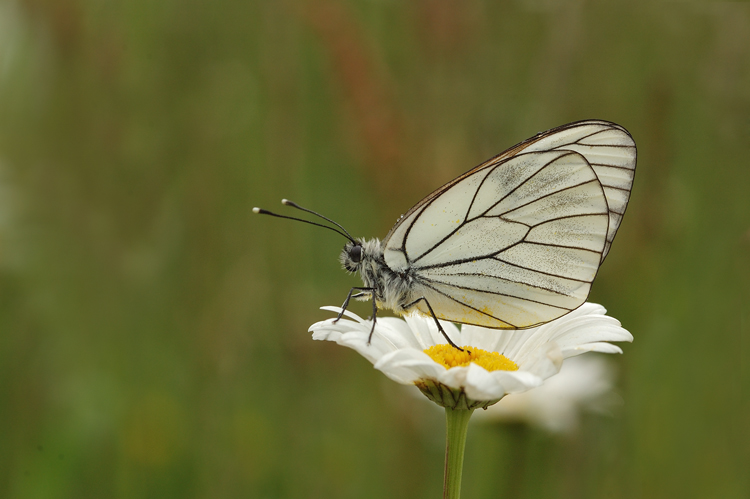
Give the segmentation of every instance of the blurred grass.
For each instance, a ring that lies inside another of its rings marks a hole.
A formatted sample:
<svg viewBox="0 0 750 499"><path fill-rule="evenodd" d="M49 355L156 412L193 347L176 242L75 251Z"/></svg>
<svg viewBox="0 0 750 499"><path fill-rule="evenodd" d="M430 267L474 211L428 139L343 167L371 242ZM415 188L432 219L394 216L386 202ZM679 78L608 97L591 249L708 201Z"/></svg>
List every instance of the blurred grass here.
<svg viewBox="0 0 750 499"><path fill-rule="evenodd" d="M286 196L335 218L357 236L383 236L398 216L435 187L538 131L586 117L612 120L628 128L638 143L639 165L628 215L591 295L636 336L620 362L623 409L611 419L590 418L577 436L560 441L532 431L520 439L516 428L470 428L464 483L465 497L497 497L513 485L505 471L524 461L524 479L514 495L524 497L748 497L747 348L750 295L750 8L743 2L483 2L309 0L298 2L100 2L81 0L4 0L0 10L0 498L76 497L439 497L442 477L442 415L415 405L353 352L310 341L306 328L329 315L316 307L341 302L354 280L337 267L342 240L311 227L251 217L252 206L274 207ZM366 316L367 304L353 308Z"/></svg>

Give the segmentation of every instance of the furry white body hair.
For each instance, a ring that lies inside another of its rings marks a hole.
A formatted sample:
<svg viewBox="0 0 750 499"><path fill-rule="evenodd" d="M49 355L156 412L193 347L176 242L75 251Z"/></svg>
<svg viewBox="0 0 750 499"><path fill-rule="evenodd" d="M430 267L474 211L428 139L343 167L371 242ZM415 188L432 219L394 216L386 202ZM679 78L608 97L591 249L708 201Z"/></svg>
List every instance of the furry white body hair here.
<svg viewBox="0 0 750 499"><path fill-rule="evenodd" d="M375 239L357 241L361 247L361 258L358 262L353 258L352 249L354 245L348 242L341 254L339 259L344 269L352 273L358 272L366 288L371 288L371 291L363 290L355 299L362 301L371 300L373 296L378 308L389 309L400 315L408 312L415 301L424 296L420 285L410 272L410 268L397 272L392 269L385 263L383 245L379 239Z"/></svg>

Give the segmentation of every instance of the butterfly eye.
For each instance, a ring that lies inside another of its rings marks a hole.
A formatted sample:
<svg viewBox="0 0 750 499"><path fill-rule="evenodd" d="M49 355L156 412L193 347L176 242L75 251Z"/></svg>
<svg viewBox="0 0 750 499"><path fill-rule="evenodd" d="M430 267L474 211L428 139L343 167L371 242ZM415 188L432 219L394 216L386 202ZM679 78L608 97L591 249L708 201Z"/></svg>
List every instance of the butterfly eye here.
<svg viewBox="0 0 750 499"><path fill-rule="evenodd" d="M353 262L357 263L361 262L362 256L362 249L361 245L357 244L357 245L352 246L349 251L349 255Z"/></svg>

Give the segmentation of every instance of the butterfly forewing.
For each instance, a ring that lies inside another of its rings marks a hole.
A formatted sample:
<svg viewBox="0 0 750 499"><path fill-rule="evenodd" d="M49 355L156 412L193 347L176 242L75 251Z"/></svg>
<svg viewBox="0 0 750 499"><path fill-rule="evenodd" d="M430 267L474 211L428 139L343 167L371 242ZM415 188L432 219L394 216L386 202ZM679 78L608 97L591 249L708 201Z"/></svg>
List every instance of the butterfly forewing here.
<svg viewBox="0 0 750 499"><path fill-rule="evenodd" d="M525 328L553 320L580 306L587 298L591 284L615 234L627 203L635 165L635 146L628 133L617 125L600 121L586 121L563 126L533 137L470 171L434 192L419 203L397 222L384 241L384 256L389 268L399 271L409 269L438 317L456 322L499 328ZM429 314L427 306L422 301L416 306L424 313Z"/></svg>
<svg viewBox="0 0 750 499"><path fill-rule="evenodd" d="M567 162L563 156L572 154L565 151L553 151L529 155L521 154L487 168L490 172L474 198L468 218L474 218L488 213L499 214L522 205L531 200L555 191L558 186L552 176L562 177L566 172L559 172L560 168L564 168L563 164ZM587 172L589 181L592 176Z"/></svg>

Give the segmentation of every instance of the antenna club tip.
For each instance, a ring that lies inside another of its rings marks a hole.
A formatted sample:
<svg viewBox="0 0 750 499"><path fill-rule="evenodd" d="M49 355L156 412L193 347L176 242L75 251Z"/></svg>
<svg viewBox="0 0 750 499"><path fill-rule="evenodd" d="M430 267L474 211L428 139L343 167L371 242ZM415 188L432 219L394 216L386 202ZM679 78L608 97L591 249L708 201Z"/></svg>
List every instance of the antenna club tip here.
<svg viewBox="0 0 750 499"><path fill-rule="evenodd" d="M281 203L284 205L289 205L291 203L287 198L286 200L285 198L281 200Z"/></svg>
<svg viewBox="0 0 750 499"><path fill-rule="evenodd" d="M253 213L259 214L261 211L261 209L257 207L255 207L252 209Z"/></svg>

